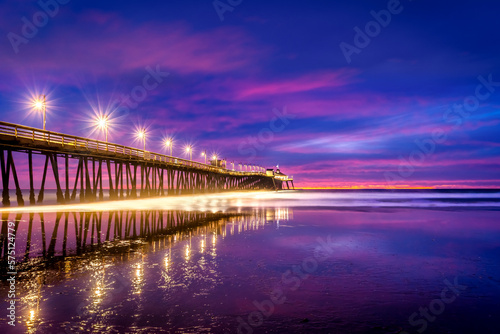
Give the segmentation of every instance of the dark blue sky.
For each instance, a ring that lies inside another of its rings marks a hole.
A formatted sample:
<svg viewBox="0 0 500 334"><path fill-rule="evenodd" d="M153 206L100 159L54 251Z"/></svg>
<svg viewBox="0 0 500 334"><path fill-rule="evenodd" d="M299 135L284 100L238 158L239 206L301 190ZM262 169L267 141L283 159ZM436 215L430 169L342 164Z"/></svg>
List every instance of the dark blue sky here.
<svg viewBox="0 0 500 334"><path fill-rule="evenodd" d="M36 1L9 1L0 2L2 38L0 42L0 114L3 121L41 127L41 118L30 106L30 98L45 92L49 100L47 129L103 139L103 133L94 130L90 121L95 114L110 113L114 121L109 141L140 147L134 136L135 127L148 126L148 150L163 151L162 138L175 136L174 155L183 156L183 145L195 144L195 159L204 150L216 152L230 161L259 164L266 167L280 164L284 171L294 175L299 186L320 187L383 186L500 187L499 168L500 45L498 15L500 5L493 1L456 1L452 3L425 1L231 1L218 1L218 14L212 1L40 1L49 4L48 15ZM346 58L340 44L352 51ZM373 10L381 23L376 23Z"/></svg>

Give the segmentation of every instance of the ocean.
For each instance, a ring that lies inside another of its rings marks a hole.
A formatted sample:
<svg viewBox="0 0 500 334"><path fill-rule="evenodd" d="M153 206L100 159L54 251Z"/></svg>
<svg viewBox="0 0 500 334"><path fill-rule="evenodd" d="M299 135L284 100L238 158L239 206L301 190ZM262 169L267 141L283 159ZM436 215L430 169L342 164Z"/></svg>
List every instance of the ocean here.
<svg viewBox="0 0 500 334"><path fill-rule="evenodd" d="M500 325L497 320L500 313L500 190L298 190L296 191L227 193L115 202L88 203L68 206L48 205L31 210L23 208L2 209L2 274L0 324L0 333L500 333ZM13 258L8 258L9 237L16 235ZM8 325L13 316L8 308L15 301L15 326ZM15 281L15 298L11 298L11 283L13 276ZM14 269L7 266L15 259Z"/></svg>

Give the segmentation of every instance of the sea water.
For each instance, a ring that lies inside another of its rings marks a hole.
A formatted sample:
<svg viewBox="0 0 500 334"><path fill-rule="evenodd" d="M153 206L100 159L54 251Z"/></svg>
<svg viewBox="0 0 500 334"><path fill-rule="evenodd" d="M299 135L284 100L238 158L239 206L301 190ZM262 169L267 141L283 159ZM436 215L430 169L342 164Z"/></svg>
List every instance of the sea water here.
<svg viewBox="0 0 500 334"><path fill-rule="evenodd" d="M32 212L15 211L3 212L2 235L10 222L16 224L15 254L16 264L16 327L8 325L9 288L6 261L2 265L3 272L0 311L0 333L339 333L499 333L500 298L500 192L480 190L326 191L249 192L163 198L115 203L85 204L86 206L38 208Z"/></svg>

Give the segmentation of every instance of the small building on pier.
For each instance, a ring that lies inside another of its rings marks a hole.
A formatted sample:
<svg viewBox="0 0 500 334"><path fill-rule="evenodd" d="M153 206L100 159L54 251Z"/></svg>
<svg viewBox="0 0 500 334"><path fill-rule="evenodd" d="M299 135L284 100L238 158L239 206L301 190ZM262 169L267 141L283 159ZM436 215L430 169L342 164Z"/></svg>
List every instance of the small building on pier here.
<svg viewBox="0 0 500 334"><path fill-rule="evenodd" d="M288 189L290 189L290 186L289 182L291 183L292 187L292 189L294 189L293 178L293 176L289 176L281 172L279 166L280 165L276 166L276 172L273 168L267 169L266 170L266 176L274 177L274 179L278 180L285 183Z"/></svg>
<svg viewBox="0 0 500 334"><path fill-rule="evenodd" d="M287 181L289 178L286 174L282 173L279 168L277 168L275 173L274 174L275 178L279 179L283 181Z"/></svg>

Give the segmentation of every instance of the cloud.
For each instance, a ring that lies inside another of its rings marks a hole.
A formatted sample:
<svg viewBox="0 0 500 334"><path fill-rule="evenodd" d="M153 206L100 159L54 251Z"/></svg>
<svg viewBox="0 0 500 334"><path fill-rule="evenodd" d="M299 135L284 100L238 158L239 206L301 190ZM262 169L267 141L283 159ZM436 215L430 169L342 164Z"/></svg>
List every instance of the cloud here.
<svg viewBox="0 0 500 334"><path fill-rule="evenodd" d="M332 89L350 84L353 80L356 71L343 69L336 71L331 71L320 73L313 73L289 79L263 82L258 83L254 82L242 84L237 93L237 99L260 98L264 96L273 96L287 94L307 92L316 90L327 89Z"/></svg>
<svg viewBox="0 0 500 334"><path fill-rule="evenodd" d="M186 24L180 22L172 23L146 23L138 25L113 15L94 11L75 17L77 23L54 30L49 34L40 33L27 44L21 46L19 54L9 54L0 66L0 72L9 72L14 68L29 66L41 73L50 73L55 76L67 77L67 73L92 73L98 76L114 76L150 66L158 65L163 68L183 75L196 74L216 74L241 70L254 63L266 54L266 48L261 45L258 49L250 36L239 29L218 28L208 31L194 31Z"/></svg>

